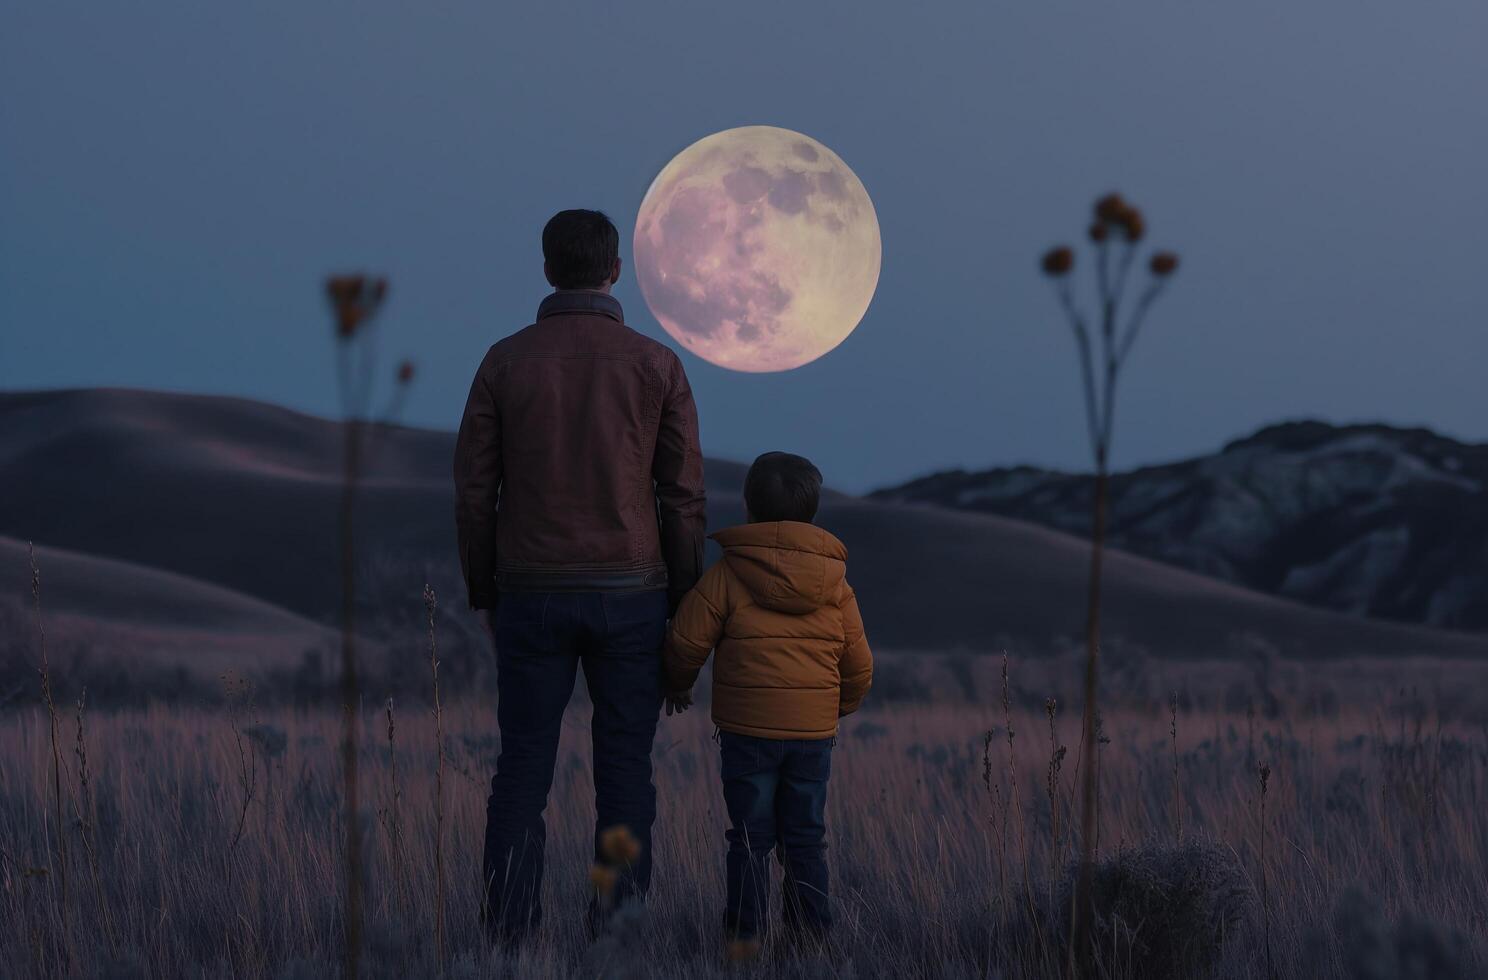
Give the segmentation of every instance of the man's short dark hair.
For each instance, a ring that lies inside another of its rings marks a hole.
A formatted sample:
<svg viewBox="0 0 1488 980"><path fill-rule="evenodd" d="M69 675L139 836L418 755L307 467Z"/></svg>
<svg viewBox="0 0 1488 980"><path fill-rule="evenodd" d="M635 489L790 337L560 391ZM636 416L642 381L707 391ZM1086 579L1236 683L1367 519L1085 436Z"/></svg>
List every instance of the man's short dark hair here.
<svg viewBox="0 0 1488 980"><path fill-rule="evenodd" d="M608 284L619 253L619 236L616 227L602 211L573 209L559 212L550 219L543 230L542 247L548 275L552 284L558 289L594 289Z"/></svg>
<svg viewBox="0 0 1488 980"><path fill-rule="evenodd" d="M746 505L752 520L759 522L792 521L811 524L818 510L822 476L817 467L804 457L784 452L769 452L758 457L751 466L745 478L744 493Z"/></svg>

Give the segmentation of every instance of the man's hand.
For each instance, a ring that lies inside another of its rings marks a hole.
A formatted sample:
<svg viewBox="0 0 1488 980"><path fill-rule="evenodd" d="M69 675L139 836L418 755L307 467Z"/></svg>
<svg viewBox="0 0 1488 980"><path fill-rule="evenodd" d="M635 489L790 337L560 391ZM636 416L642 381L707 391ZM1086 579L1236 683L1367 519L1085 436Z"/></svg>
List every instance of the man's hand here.
<svg viewBox="0 0 1488 980"><path fill-rule="evenodd" d="M693 701L691 691L664 694L667 716L679 715L692 706Z"/></svg>

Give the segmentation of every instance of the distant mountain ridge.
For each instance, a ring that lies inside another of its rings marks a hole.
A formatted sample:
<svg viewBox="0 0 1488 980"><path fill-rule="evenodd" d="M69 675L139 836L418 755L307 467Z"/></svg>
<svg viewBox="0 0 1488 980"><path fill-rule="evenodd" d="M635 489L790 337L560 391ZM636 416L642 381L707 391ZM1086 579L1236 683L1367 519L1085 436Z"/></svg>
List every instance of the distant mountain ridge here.
<svg viewBox="0 0 1488 980"><path fill-rule="evenodd" d="M1488 630L1488 444L1463 443L1424 429L1372 424L1338 426L1318 421L1296 421L1269 426L1210 455L1118 474L1112 478L1111 542L1118 548L1258 590L1341 612L1464 630ZM869 494L878 501L922 503L1013 517L1080 535L1089 534L1092 485L1090 476L1023 466L974 472L946 471Z"/></svg>

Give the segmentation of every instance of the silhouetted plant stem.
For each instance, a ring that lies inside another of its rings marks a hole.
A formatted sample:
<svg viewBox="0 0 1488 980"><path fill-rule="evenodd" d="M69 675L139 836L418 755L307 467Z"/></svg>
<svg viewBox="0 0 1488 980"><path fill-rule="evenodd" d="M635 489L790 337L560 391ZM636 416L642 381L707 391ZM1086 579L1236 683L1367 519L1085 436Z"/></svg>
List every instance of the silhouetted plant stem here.
<svg viewBox="0 0 1488 980"><path fill-rule="evenodd" d="M436 961L442 971L445 957L445 878L443 845L445 752L442 731L442 708L440 696L436 631L435 624L437 601L432 585L425 583L424 598L427 617L429 653L431 671L436 740L435 819L435 937Z"/></svg>
<svg viewBox="0 0 1488 980"><path fill-rule="evenodd" d="M59 746L59 721L54 698L44 622L42 614L40 576L35 554L34 542L28 542L32 590L40 649L41 665L39 669L42 699L48 711L52 767L53 796L59 889L58 909L62 935L61 946L65 961L70 961L70 947L68 941L68 861L66 841L67 829L63 814L61 752Z"/></svg>
<svg viewBox="0 0 1488 980"><path fill-rule="evenodd" d="M1099 455L1095 489L1091 556L1089 573L1085 637L1084 710L1082 714L1082 755L1093 760L1097 754L1095 726L1096 722L1103 549L1105 534L1108 480L1103 451ZM1090 954L1090 898L1092 885L1097 815L1097 765L1087 765L1082 772L1081 800L1081 857L1073 901L1070 965L1077 976L1087 972L1083 967Z"/></svg>
<svg viewBox="0 0 1488 980"><path fill-rule="evenodd" d="M251 696L246 681L239 681L229 688L229 719L239 763L237 774L242 792L242 802L238 822L229 850L229 855L235 852L245 829L247 815L254 797L256 786L256 756L251 742L246 747L243 739L242 718L238 706L239 702L248 700ZM234 866L229 864L229 875Z"/></svg>
<svg viewBox="0 0 1488 980"><path fill-rule="evenodd" d="M1095 469L1092 503L1091 555L1085 630L1086 659L1080 760L1088 760L1081 773L1081 860L1073 899L1067 965L1071 975L1091 973L1090 899L1099 792L1096 759L1102 564L1108 512L1110 447L1113 439L1115 399L1120 370L1138 334L1144 315L1177 265L1177 256L1164 252L1153 255L1149 266L1152 277L1124 331L1118 331L1122 302L1136 250L1145 233L1145 222L1140 212L1112 193L1097 201L1089 236L1095 244L1099 348L1099 366L1091 331L1074 298L1069 276L1074 264L1074 251L1066 245L1049 250L1041 260L1042 271L1053 279L1055 292L1075 337L1087 427ZM1116 235L1121 235L1121 251L1114 277L1109 266Z"/></svg>
<svg viewBox="0 0 1488 980"><path fill-rule="evenodd" d="M1169 705L1170 709L1170 728L1172 751L1172 773L1174 817L1174 834L1175 844L1182 844L1182 803L1177 736L1177 723L1176 716L1178 705L1178 697L1176 691L1170 695Z"/></svg>
<svg viewBox="0 0 1488 980"><path fill-rule="evenodd" d="M385 703L386 712L389 770L391 789L388 829L398 904L401 912L406 896L406 876L403 859L402 845L402 829L400 811L400 787L396 762L395 722L392 696Z"/></svg>
<svg viewBox="0 0 1488 980"><path fill-rule="evenodd" d="M1048 697L1045 702L1045 709L1049 724L1050 754L1046 772L1047 791L1050 809L1051 852L1048 884L1050 905L1054 900L1054 891L1061 855L1061 839L1060 835L1061 821L1059 793L1060 773L1065 752L1064 748L1058 745L1056 724L1057 700Z"/></svg>
<svg viewBox="0 0 1488 980"><path fill-rule="evenodd" d="M1094 778L1095 782L1095 813L1094 836L1092 851L1094 858L1098 859L1101 852L1101 832L1102 828L1101 819L1101 772L1102 746L1111 740L1104 734L1102 716L1097 710L1094 714L1095 738L1095 752L1094 756L1095 770Z"/></svg>
<svg viewBox="0 0 1488 980"><path fill-rule="evenodd" d="M357 706L359 691L355 642L355 560L353 511L360 458L361 420L352 416L344 425L344 465L340 512L341 570L342 603L341 614L341 689L344 723L342 745L343 788L346 813L345 876L347 889L344 920L344 969L347 980L354 980L359 971L362 918L362 841L358 791Z"/></svg>
<svg viewBox="0 0 1488 980"><path fill-rule="evenodd" d="M999 911L1006 916L1007 898L1006 871L1007 831L1007 806L1000 792L1000 781L995 785L992 779L992 771L991 748L995 733L993 729L988 729L984 736L983 780L988 792L991 809L989 820L998 849Z"/></svg>
<svg viewBox="0 0 1488 980"><path fill-rule="evenodd" d="M358 786L358 755L359 689L355 635L355 568L354 507L363 460L365 416L370 403L374 359L370 341L358 347L355 342L362 328L377 313L385 297L388 282L383 278L346 275L329 277L325 285L336 321L338 387L343 409L343 474L339 512L341 591L341 689L344 723L341 749L346 820L345 869L346 896L343 921L344 973L347 980L355 980L359 972L362 925L362 841Z"/></svg>
<svg viewBox="0 0 1488 980"><path fill-rule="evenodd" d="M74 804L88 866L100 923L107 942L111 949L117 945L113 920L103 887L95 840L94 811L90 786L91 773L89 768L84 715L87 689L83 688L76 702L76 742L74 750L79 764L79 792Z"/></svg>
<svg viewBox="0 0 1488 980"><path fill-rule="evenodd" d="M1268 764L1262 763L1258 768L1260 788L1259 801L1260 837L1260 856L1264 938L1266 965L1266 973L1268 980L1275 977L1272 960L1267 860L1266 798L1271 769Z"/></svg>
<svg viewBox="0 0 1488 980"><path fill-rule="evenodd" d="M1017 768L1014 746L1015 732L1011 719L1010 673L1008 655L1004 652L1002 662L1002 702L1004 710L1006 738L1008 749L1008 768L1013 816L1017 826L1024 878L1024 894L1030 918L1042 947L1042 936L1031 878L1030 857L1018 785Z"/></svg>

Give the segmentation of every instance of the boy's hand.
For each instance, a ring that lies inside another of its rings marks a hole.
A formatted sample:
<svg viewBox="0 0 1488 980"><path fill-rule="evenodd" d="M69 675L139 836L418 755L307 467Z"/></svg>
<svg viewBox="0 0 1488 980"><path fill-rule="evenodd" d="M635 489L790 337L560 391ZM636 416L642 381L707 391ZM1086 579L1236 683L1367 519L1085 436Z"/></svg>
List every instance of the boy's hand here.
<svg viewBox="0 0 1488 980"><path fill-rule="evenodd" d="M683 691L685 692L666 693L665 698L667 716L679 715L692 706L693 701L691 691Z"/></svg>

